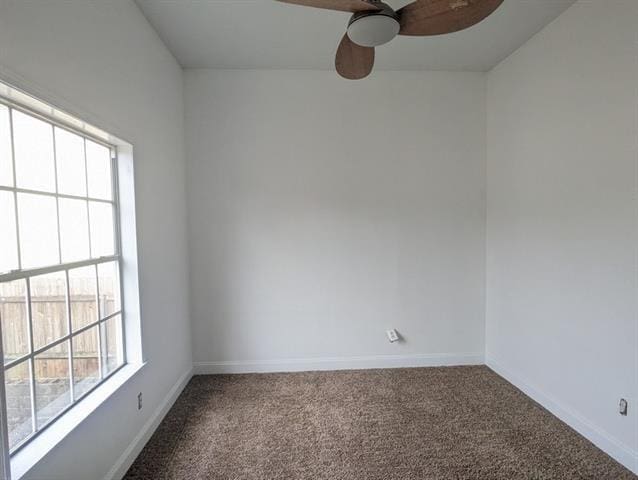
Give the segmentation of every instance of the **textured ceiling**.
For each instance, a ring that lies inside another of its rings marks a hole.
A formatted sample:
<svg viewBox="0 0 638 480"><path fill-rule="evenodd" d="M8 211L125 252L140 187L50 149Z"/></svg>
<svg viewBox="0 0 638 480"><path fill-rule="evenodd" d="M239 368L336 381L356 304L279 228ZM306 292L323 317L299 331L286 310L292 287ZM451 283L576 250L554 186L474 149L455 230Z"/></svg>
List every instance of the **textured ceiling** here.
<svg viewBox="0 0 638 480"><path fill-rule="evenodd" d="M335 51L349 19L349 14L280 3L273 0L136 0L145 15L182 66L186 68L333 69ZM500 62L571 5L575 0L505 0L502 6L489 18L467 30L443 36L429 37L399 37L377 49L375 70L454 70L487 71ZM411 0L386 0L396 10Z"/></svg>

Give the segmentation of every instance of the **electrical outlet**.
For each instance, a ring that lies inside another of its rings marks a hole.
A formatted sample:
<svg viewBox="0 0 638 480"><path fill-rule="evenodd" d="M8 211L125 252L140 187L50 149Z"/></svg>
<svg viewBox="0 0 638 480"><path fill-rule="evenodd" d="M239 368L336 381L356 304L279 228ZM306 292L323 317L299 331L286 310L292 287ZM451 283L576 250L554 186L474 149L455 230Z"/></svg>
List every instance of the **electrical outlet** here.
<svg viewBox="0 0 638 480"><path fill-rule="evenodd" d="M140 392L137 397L138 406L138 410L141 410L143 405L143 400L142 393Z"/></svg>
<svg viewBox="0 0 638 480"><path fill-rule="evenodd" d="M386 331L386 334L390 343L393 343L399 340L398 331L397 333L396 329L391 329Z"/></svg>
<svg viewBox="0 0 638 480"><path fill-rule="evenodd" d="M628 403L626 399L622 398L621 397L619 404L619 413L624 416L626 416L628 411Z"/></svg>

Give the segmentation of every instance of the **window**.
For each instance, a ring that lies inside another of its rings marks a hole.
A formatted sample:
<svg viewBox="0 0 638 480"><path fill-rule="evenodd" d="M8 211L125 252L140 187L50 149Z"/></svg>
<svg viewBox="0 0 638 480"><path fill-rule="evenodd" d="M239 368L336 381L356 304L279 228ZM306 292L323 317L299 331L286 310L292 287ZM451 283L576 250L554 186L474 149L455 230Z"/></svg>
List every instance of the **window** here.
<svg viewBox="0 0 638 480"><path fill-rule="evenodd" d="M7 426L10 452L13 454L126 363L120 274L122 266L120 250L116 148L103 141L0 98L0 317Z"/></svg>

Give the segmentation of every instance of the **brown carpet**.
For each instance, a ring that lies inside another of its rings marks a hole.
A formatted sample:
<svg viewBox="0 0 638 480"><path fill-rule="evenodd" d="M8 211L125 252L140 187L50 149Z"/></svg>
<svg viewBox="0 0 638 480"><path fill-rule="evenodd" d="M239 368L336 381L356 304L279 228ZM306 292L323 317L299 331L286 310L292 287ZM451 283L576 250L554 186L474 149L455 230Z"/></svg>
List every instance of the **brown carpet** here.
<svg viewBox="0 0 638 480"><path fill-rule="evenodd" d="M443 367L430 368L329 372L202 376L194 377L126 475L127 480L194 480L203 479L238 480L324 480L562 479L622 480L638 478L486 367Z"/></svg>

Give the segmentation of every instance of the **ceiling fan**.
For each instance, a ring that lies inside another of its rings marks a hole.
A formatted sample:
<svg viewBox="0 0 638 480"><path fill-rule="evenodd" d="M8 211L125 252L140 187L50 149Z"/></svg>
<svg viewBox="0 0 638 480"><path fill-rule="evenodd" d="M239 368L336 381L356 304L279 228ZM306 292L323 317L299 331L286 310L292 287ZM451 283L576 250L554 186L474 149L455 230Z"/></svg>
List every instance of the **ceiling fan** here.
<svg viewBox="0 0 638 480"><path fill-rule="evenodd" d="M465 29L480 22L494 12L504 0L417 0L396 11L380 0L277 0L286 3L328 9L352 13L346 32L338 47L335 64L337 72L346 79L362 79L369 75L374 65L375 51L374 47L387 43L397 35L418 36L441 35Z"/></svg>

